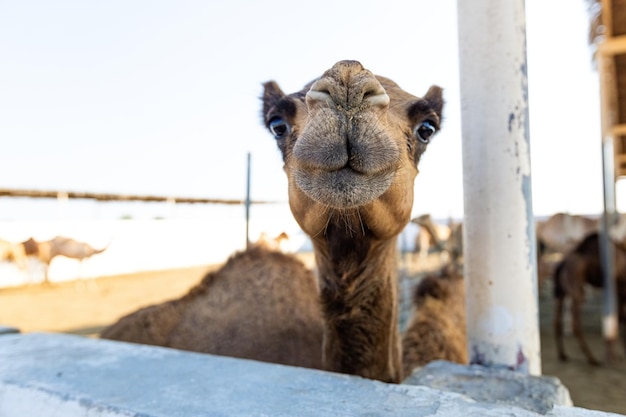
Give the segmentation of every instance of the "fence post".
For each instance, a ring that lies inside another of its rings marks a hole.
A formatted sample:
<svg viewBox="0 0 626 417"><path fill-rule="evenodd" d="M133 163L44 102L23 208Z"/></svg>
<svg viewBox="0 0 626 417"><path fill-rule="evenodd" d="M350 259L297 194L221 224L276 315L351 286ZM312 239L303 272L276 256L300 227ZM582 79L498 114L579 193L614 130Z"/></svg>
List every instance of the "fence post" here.
<svg viewBox="0 0 626 417"><path fill-rule="evenodd" d="M250 194L251 184L251 154L249 151L247 154L247 172L246 195L245 206L246 228L246 248L248 248L250 243L249 234L250 209L251 203Z"/></svg>

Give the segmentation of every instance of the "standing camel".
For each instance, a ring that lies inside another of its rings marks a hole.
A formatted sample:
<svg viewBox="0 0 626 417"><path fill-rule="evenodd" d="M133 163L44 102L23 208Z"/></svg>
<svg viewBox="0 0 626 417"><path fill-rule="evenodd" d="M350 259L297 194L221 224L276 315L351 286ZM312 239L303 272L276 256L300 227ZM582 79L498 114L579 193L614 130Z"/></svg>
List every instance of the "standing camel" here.
<svg viewBox="0 0 626 417"><path fill-rule="evenodd" d="M536 222L537 248L538 283L541 288L544 281L554 273L554 267L556 263L554 257L561 258L578 245L586 236L599 230L599 219L578 215L573 215L566 213L557 213L544 220Z"/></svg>
<svg viewBox="0 0 626 417"><path fill-rule="evenodd" d="M597 232L599 228L599 219L578 215L573 215L566 213L556 213L544 221L537 222L536 226L536 230L538 245L540 252L550 251L565 254L571 250L587 236L592 233Z"/></svg>
<svg viewBox="0 0 626 417"><path fill-rule="evenodd" d="M31 238L22 243L27 256L33 256L40 260L45 265L44 282L49 283L48 273L49 267L53 259L57 256L63 256L81 261L94 255L104 252L108 246L101 249L95 249L86 243L77 241L68 237L57 236L51 240L39 242Z"/></svg>
<svg viewBox="0 0 626 417"><path fill-rule="evenodd" d="M595 358L585 340L582 327L581 311L585 296L585 286L588 284L596 288L603 288L603 273L600 258L599 236L597 232L589 235L570 252L564 258L556 267L553 274L554 280L553 292L554 291L555 306L553 322L558 358L563 361L568 359L564 349L563 336L563 317L565 300L569 297L571 301L571 312L573 332L588 362L593 365L600 365L599 361ZM623 346L626 354L626 251L621 245L614 245L615 251L615 275L618 303L618 321L621 331ZM608 361L614 358L613 345L609 342L606 347L606 354Z"/></svg>
<svg viewBox="0 0 626 417"><path fill-rule="evenodd" d="M419 160L439 126L443 104L442 89L433 85L422 99L407 93L391 80L373 74L356 61L340 61L301 91L287 95L272 81L264 84L262 114L266 126L273 136L282 155L287 176L290 208L298 224L311 239L315 255L324 340L320 346L322 366L326 370L351 374L397 383L402 379L401 348L398 326L397 293L397 236L409 222L413 201L413 189ZM171 326L197 326L197 332L204 332L204 325L184 316ZM268 326L284 317L265 317ZM249 303L247 315L255 314L254 303ZM280 298L280 302L292 302L289 298ZM102 334L110 337L112 330ZM166 334L162 340L172 340Z"/></svg>

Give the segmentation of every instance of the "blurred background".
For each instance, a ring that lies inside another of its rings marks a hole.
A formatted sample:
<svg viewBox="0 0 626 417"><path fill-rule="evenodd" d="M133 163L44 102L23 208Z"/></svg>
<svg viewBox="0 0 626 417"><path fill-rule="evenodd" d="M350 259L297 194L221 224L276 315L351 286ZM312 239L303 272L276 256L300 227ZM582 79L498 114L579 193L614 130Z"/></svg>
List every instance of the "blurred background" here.
<svg viewBox="0 0 626 417"><path fill-rule="evenodd" d="M231 2L211 1L61 2L2 2L0 12L0 188L141 195L225 199L245 199L248 152L251 156L251 199L278 203L251 208L250 238L254 239L262 233L301 235L287 208L286 180L279 153L260 121L261 83L275 79L287 93L297 91L340 59L357 59L375 73L394 79L405 90L421 96L433 83L444 87L445 104L443 128L422 159L415 190L414 215L429 214L436 219L463 218L463 204L456 1L327 1L303 2L297 7L286 1L257 2L241 0ZM590 17L585 0L526 1L533 207L536 215L545 217L558 212L593 215L602 212L602 181L598 79L587 38ZM127 229L112 223L102 227L104 221L125 220L199 221L197 228L204 232L198 240L209 246L194 263L218 260L245 244L244 206L238 205L108 202L89 200L0 197L0 239L18 241L32 237L42 240L70 233L96 247L115 241ZM150 240L169 239L156 231ZM186 235L169 238L177 242L192 238ZM618 186L618 209L624 205Z"/></svg>

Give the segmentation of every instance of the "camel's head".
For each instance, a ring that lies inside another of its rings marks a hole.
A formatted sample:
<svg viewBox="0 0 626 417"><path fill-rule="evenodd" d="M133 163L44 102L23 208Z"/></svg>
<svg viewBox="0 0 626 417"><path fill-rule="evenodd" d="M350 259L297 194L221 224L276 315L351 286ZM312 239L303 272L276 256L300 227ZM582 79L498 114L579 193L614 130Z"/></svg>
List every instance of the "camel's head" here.
<svg viewBox="0 0 626 417"><path fill-rule="evenodd" d="M302 228L311 236L321 235L334 219L339 219L351 232L370 233L375 237L386 238L397 235L408 222L413 202L413 185L420 157L439 128L443 103L441 87L432 86L422 99L407 93L392 81L372 74L357 61L340 61L301 91L290 95L285 95L274 81L264 84L263 115L265 125L274 136L281 151L289 181L289 198L292 212Z"/></svg>

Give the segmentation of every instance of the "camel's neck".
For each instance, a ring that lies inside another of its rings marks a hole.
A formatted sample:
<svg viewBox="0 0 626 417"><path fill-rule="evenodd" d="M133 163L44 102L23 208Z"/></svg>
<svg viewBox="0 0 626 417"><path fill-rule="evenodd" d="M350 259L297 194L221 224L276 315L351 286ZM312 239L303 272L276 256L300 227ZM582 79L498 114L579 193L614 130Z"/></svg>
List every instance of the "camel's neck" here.
<svg viewBox="0 0 626 417"><path fill-rule="evenodd" d="M320 281L321 299L325 318L324 361L326 368L331 371L353 374L389 382L398 382L401 378L401 359L397 318L397 292L396 237L386 241L376 241L366 236L356 237L346 235L345 230L339 230L329 226L324 237L313 240Z"/></svg>

